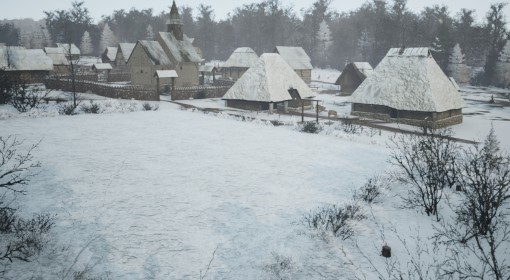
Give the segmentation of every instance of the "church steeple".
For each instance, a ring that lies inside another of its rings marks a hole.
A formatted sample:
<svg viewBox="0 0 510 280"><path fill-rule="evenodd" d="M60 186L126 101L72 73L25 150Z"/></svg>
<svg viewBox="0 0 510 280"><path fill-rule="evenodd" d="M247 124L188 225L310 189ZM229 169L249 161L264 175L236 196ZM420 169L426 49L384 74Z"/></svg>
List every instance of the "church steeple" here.
<svg viewBox="0 0 510 280"><path fill-rule="evenodd" d="M171 32L175 36L177 40L183 40L183 35L182 26L183 24L178 9L174 0L171 8L169 21L167 23L167 32Z"/></svg>

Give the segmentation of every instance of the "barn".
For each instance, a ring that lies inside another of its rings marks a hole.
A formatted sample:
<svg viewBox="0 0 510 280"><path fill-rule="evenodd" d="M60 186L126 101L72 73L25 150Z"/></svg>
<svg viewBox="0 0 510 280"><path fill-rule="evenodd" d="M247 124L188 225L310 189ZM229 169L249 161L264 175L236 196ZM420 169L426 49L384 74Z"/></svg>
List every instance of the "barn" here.
<svg viewBox="0 0 510 280"><path fill-rule="evenodd" d="M115 60L115 67L121 69L127 68L127 64L130 57L136 45L135 43L119 43L118 48L116 49L118 49Z"/></svg>
<svg viewBox="0 0 510 280"><path fill-rule="evenodd" d="M1 75L16 75L16 77L20 78L26 83L38 83L43 82L44 78L53 71L53 62L51 58L47 56L43 50L39 49L27 49L20 47L0 47L0 71Z"/></svg>
<svg viewBox="0 0 510 280"><path fill-rule="evenodd" d="M233 52L229 58L222 67L222 72L223 78L233 80L237 80L252 66L257 62L259 58L257 54L251 48L247 47L241 47L243 48L238 48Z"/></svg>
<svg viewBox="0 0 510 280"><path fill-rule="evenodd" d="M352 109L351 114L358 116L432 128L440 128L462 123L462 109L464 105L464 100L454 86L435 61L428 48L410 48L404 49L394 48L389 50L386 56L379 64L373 72L358 88L351 97Z"/></svg>
<svg viewBox="0 0 510 280"><path fill-rule="evenodd" d="M306 84L311 84L311 74L313 67L311 63L311 59L310 58L302 47L277 46L274 52L280 54L281 56L302 79Z"/></svg>
<svg viewBox="0 0 510 280"><path fill-rule="evenodd" d="M293 107L300 107L302 102L311 103L309 100L315 96L310 88L278 54L271 54L267 53L262 55L259 59L232 87L224 96L222 100L226 100L226 106L234 108L258 111L267 110L272 111L278 105Z"/></svg>
<svg viewBox="0 0 510 280"><path fill-rule="evenodd" d="M341 74L337 80L335 84L341 86L341 91L342 95L351 95L361 84L373 71L372 66L367 62L354 62L348 64L343 70Z"/></svg>

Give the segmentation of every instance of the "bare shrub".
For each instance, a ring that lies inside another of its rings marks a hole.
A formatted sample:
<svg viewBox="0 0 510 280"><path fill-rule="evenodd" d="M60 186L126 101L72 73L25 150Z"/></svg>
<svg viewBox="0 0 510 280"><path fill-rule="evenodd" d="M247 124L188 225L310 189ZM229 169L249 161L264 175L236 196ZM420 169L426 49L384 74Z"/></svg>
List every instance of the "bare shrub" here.
<svg viewBox="0 0 510 280"><path fill-rule="evenodd" d="M28 112L31 108L37 108L43 101L47 97L51 90L43 90L43 89L25 84L19 84L12 87L10 95L9 103L17 110L22 113Z"/></svg>
<svg viewBox="0 0 510 280"><path fill-rule="evenodd" d="M378 177L373 177L368 180L361 188L354 193L353 198L356 200L361 200L365 202L370 204L379 202L379 197L381 196L383 187L382 184L382 180Z"/></svg>
<svg viewBox="0 0 510 280"><path fill-rule="evenodd" d="M74 115L76 114L75 110L77 108L71 103L60 103L58 107L58 111L60 115Z"/></svg>
<svg viewBox="0 0 510 280"><path fill-rule="evenodd" d="M314 134L318 134L322 129L322 128L319 123L313 122L305 122L299 125L299 129L301 132Z"/></svg>
<svg viewBox="0 0 510 280"><path fill-rule="evenodd" d="M362 208L358 205L353 203L349 203L341 206L333 205L319 208L315 211L304 216L304 223L308 228L322 232L332 232L336 237L340 237L344 240L348 239L354 235L354 230L351 222L366 219L366 215L364 214Z"/></svg>
<svg viewBox="0 0 510 280"><path fill-rule="evenodd" d="M272 262L264 266L263 270L272 275L274 279L282 280L285 279L291 279L291 273L296 269L296 265L292 258L279 254L275 252L272 252Z"/></svg>
<svg viewBox="0 0 510 280"><path fill-rule="evenodd" d="M438 206L444 195L444 189L455 185L458 180L458 158L460 147L451 139L452 131L443 129L442 130L432 130L430 134L424 135L400 135L391 139L390 147L392 151L390 158L390 162L399 169L400 173L396 175L397 179L403 183L410 185L407 195L403 196L404 208L423 208L428 216L435 215L437 220L439 220Z"/></svg>
<svg viewBox="0 0 510 280"><path fill-rule="evenodd" d="M145 111L157 111L159 109L159 105L157 104L151 105L151 104L147 102L142 104L142 109Z"/></svg>

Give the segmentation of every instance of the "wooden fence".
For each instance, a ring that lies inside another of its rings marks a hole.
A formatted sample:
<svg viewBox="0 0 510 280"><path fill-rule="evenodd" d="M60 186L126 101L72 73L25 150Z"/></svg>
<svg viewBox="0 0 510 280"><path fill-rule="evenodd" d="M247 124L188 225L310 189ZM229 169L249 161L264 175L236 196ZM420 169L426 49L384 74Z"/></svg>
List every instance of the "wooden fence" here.
<svg viewBox="0 0 510 280"><path fill-rule="evenodd" d="M170 97L171 95L172 100L180 100L197 99L216 98L220 98L224 96L231 86L196 86L194 87L186 87L176 88L170 92Z"/></svg>
<svg viewBox="0 0 510 280"><path fill-rule="evenodd" d="M146 101L158 101L160 100L155 89L146 88L141 86L126 85L128 86L103 84L92 81L80 80L76 81L75 80L76 92L84 93L89 92L105 97L117 99L132 99ZM52 77L51 77L46 79L45 84L46 84L46 88L51 89L67 91L72 91L72 80Z"/></svg>

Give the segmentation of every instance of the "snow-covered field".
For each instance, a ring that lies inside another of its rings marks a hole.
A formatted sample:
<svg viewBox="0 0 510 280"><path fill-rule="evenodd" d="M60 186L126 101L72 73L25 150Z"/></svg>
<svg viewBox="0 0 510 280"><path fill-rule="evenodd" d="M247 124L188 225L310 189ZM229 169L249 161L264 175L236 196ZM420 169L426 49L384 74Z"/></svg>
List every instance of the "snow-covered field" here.
<svg viewBox="0 0 510 280"><path fill-rule="evenodd" d="M390 134L366 136L346 135L331 128L320 134L307 134L296 131L292 126L275 127L259 122L241 121L225 114L206 114L193 110L181 110L179 105L161 102L159 111L114 110L109 114L82 114L74 116L43 115L47 117L18 115L1 106L0 112L12 112L0 122L0 136L14 134L28 145L42 140L34 155L42 164L41 173L27 186L28 194L18 198L25 214L44 212L57 214L56 222L46 250L32 263L16 263L4 277L13 279L71 279L74 272L87 271L87 276L114 279L223 279L277 279L267 267L275 262L274 254L292 258L292 265L282 279L378 279L368 259L379 269L384 270L385 259L380 256L381 245L392 245L394 257L405 266L410 257L396 235L389 230L394 227L413 248L416 237L427 238L433 233L433 220L420 211L403 210L397 194L404 192L403 186L390 181L392 188L385 193L380 204L363 207L368 219L355 223L355 238L345 241L339 238L315 237L301 222L305 213L327 204L351 201L353 191L371 177L382 174L389 168L386 141ZM464 124L454 127L457 136L469 139L483 138L493 122L503 146L509 149L508 107L495 107L485 102L491 91L470 89L463 92L468 104ZM339 116L349 112L348 96L318 95L324 105L339 112ZM246 116L262 119L295 122L300 118L275 114L245 112ZM218 99L206 100L192 100L184 102L198 107L224 109L224 103ZM433 256L424 256L424 262L433 262Z"/></svg>

